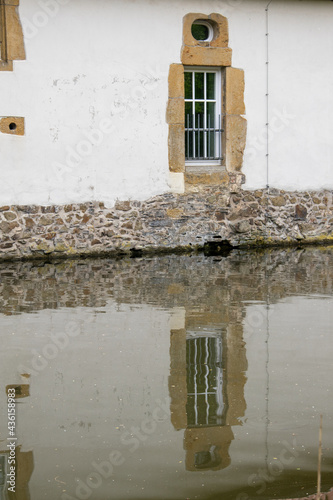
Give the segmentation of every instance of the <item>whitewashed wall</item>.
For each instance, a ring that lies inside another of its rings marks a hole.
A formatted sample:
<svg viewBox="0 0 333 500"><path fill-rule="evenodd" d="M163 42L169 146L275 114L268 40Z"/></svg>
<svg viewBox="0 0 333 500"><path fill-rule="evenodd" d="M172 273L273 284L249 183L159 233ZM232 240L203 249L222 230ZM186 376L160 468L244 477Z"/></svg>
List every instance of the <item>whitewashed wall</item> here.
<svg viewBox="0 0 333 500"><path fill-rule="evenodd" d="M267 182L265 127L266 121L266 1L230 0L221 1L177 0L21 0L20 13L25 33L27 60L14 63L14 73L0 72L1 116L25 116L27 133L22 137L0 134L0 204L53 204L98 200L112 206L116 199L143 199L170 190L168 163L168 129L165 117L167 97L167 75L170 63L179 63L182 40L182 17L189 12L219 12L229 18L230 46L233 50L233 66L245 69L248 140L243 170L247 178L246 188L264 187ZM270 122L276 123L270 144L269 169L269 184L273 187L299 189L333 187L332 150L333 73L331 67L333 48L331 29L333 18L333 5L331 1L288 1L273 0L269 7L269 61L270 79L269 98Z"/></svg>

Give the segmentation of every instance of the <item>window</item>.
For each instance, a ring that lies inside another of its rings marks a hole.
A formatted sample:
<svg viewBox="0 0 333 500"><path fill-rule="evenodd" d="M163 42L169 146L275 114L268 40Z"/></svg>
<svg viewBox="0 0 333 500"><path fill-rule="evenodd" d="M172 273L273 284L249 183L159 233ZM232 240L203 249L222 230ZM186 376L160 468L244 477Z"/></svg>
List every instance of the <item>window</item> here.
<svg viewBox="0 0 333 500"><path fill-rule="evenodd" d="M191 33L194 39L198 41L210 41L212 40L214 35L213 30L212 24L208 22L203 20L197 20L193 22L191 29Z"/></svg>
<svg viewBox="0 0 333 500"><path fill-rule="evenodd" d="M186 341L187 390L187 401L186 410L188 427L225 425L225 419L227 408L226 395L223 378L223 368L223 340L221 334L214 332L207 332L206 335L198 335L197 332L187 332Z"/></svg>
<svg viewBox="0 0 333 500"><path fill-rule="evenodd" d="M228 45L228 19L217 12L207 15L188 12L183 19L183 41L181 52L180 63L171 64L168 79L169 90L166 119L169 126L168 145L168 154L170 177L170 187L175 192L197 192L210 186L220 186L234 190L244 184L245 178L241 172L246 138L246 126L244 96L244 74L243 70L232 67L232 50Z"/></svg>
<svg viewBox="0 0 333 500"><path fill-rule="evenodd" d="M221 91L221 69L217 68L193 68L185 67L184 71L185 91L185 159L187 164L211 164L220 165L222 160Z"/></svg>

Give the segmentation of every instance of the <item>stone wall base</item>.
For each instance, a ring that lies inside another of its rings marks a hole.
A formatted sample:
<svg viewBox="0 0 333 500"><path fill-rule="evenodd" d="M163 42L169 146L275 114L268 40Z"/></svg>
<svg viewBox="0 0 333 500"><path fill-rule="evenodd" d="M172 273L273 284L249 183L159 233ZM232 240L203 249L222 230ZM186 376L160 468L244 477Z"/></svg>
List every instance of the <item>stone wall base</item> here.
<svg viewBox="0 0 333 500"><path fill-rule="evenodd" d="M118 201L112 209L106 208L103 203L70 204L63 206L0 206L0 259L49 258L100 255L117 255L180 250L185 251L198 250L208 243L228 242L233 247L246 247L333 242L333 192L326 190L312 192L288 192L277 189L249 191L238 189L230 193L216 186L210 186L197 193L159 195L143 202L133 200Z"/></svg>

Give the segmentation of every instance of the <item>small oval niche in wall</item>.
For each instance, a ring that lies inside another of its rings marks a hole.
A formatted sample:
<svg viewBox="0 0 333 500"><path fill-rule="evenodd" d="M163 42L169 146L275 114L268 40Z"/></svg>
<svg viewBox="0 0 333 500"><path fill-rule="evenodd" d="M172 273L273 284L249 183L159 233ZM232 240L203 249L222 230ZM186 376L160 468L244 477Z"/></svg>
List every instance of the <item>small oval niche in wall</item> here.
<svg viewBox="0 0 333 500"><path fill-rule="evenodd" d="M15 135L19 135L21 136L25 134L25 121L23 117L14 117L10 116L12 117L4 117L0 118L0 132L6 134Z"/></svg>

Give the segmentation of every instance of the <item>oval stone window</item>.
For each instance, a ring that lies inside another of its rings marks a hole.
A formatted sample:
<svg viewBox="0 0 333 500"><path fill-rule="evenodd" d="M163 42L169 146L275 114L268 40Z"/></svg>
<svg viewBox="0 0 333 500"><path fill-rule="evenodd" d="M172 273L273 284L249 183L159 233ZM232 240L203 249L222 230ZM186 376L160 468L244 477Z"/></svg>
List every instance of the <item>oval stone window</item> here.
<svg viewBox="0 0 333 500"><path fill-rule="evenodd" d="M213 29L210 23L206 21L202 20L198 20L193 22L191 29L192 36L198 41L211 41L213 38Z"/></svg>

